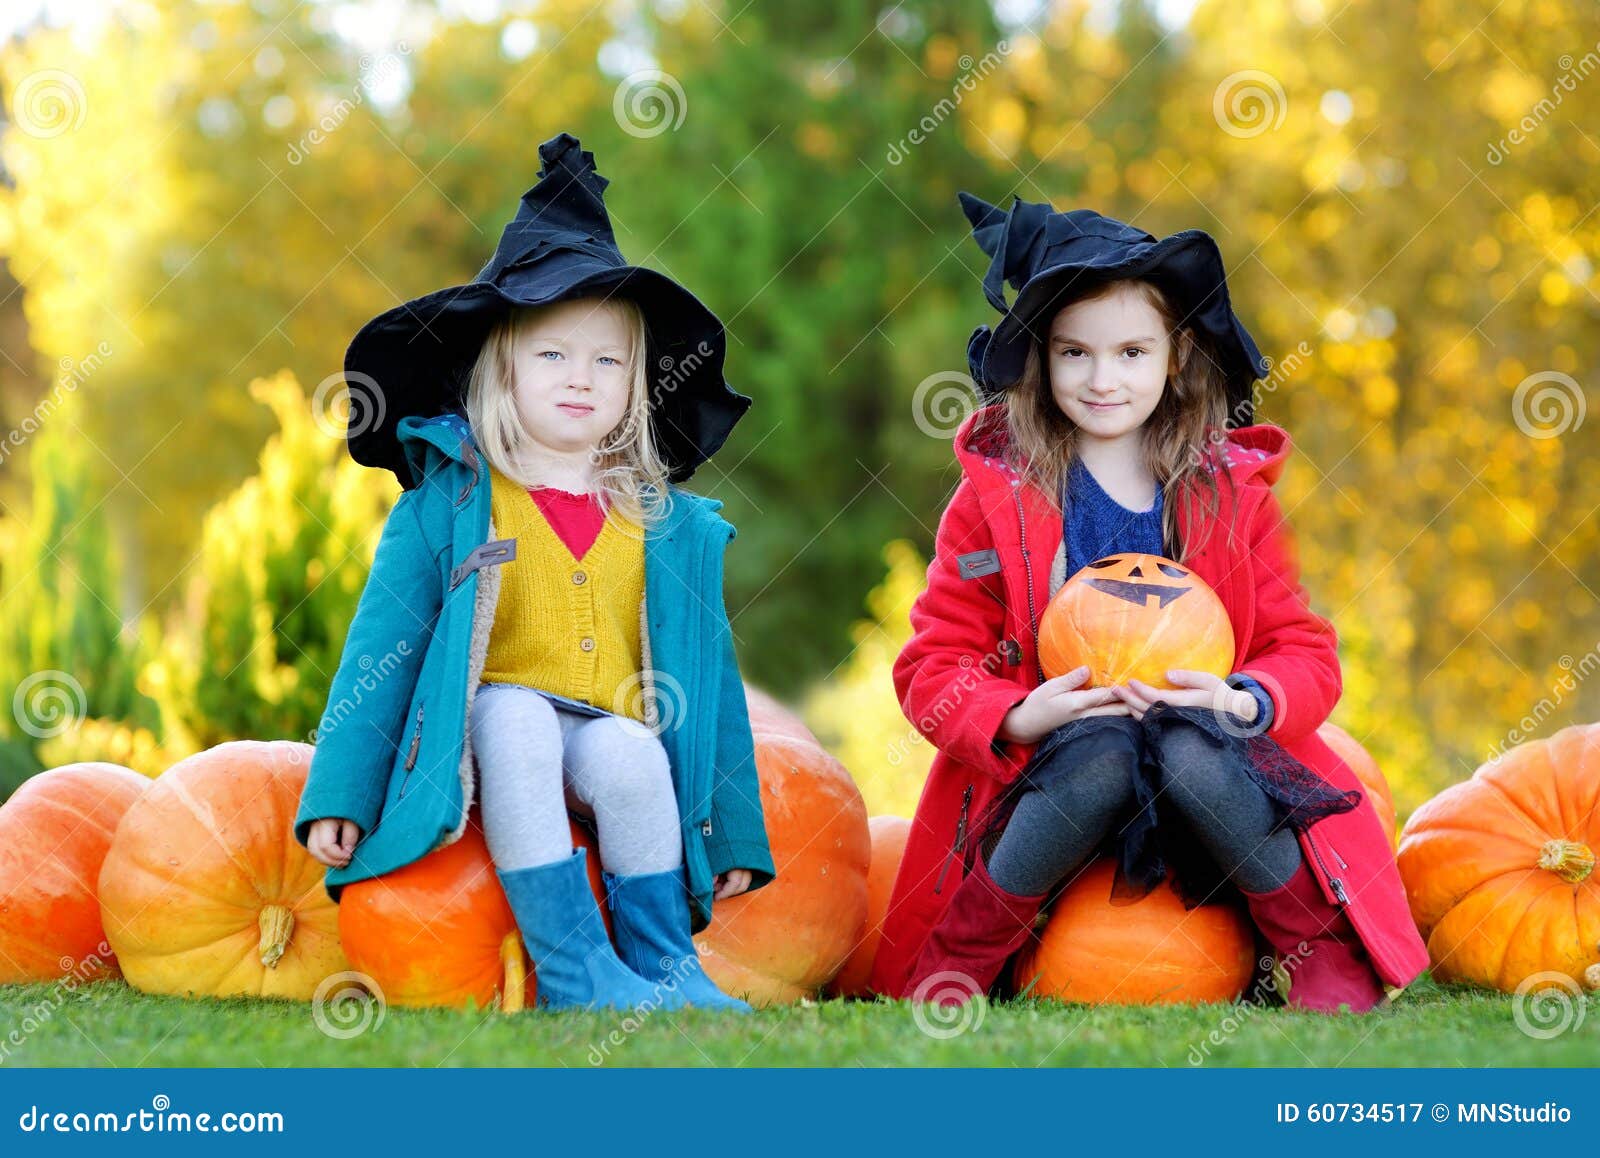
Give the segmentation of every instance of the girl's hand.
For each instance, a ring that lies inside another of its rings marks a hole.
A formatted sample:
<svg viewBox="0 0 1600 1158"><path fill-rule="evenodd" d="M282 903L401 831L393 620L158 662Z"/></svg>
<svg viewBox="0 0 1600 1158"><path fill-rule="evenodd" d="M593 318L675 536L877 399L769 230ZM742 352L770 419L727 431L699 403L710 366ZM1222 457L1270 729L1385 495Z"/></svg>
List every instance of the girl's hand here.
<svg viewBox="0 0 1600 1158"><path fill-rule="evenodd" d="M753 878L749 869L733 869L726 873L716 875L714 879L714 899L725 899L737 896L747 891Z"/></svg>
<svg viewBox="0 0 1600 1158"><path fill-rule="evenodd" d="M1222 678L1207 672L1172 669L1166 673L1168 680L1179 686L1175 689L1160 689L1131 678L1126 685L1118 685L1115 691L1137 720L1158 700L1172 705L1210 708L1219 713L1230 712L1250 723L1255 721L1260 706L1248 692L1229 686Z"/></svg>
<svg viewBox="0 0 1600 1158"><path fill-rule="evenodd" d="M1128 705L1118 700L1115 689L1110 687L1076 690L1089 676L1089 666L1083 665L1072 671L1045 681L1006 714L998 732L998 739L1025 744L1034 743L1067 722L1085 716L1131 714Z"/></svg>
<svg viewBox="0 0 1600 1158"><path fill-rule="evenodd" d="M308 833L307 850L313 858L329 867L343 867L348 864L356 844L361 836L361 829L354 821L340 818L324 818L313 821Z"/></svg>

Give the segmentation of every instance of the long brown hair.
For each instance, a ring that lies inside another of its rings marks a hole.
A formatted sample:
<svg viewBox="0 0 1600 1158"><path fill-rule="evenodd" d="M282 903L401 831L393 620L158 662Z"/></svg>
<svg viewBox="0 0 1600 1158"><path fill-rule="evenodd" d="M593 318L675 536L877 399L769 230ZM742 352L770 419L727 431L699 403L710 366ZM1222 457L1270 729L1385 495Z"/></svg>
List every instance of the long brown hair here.
<svg viewBox="0 0 1600 1158"><path fill-rule="evenodd" d="M1187 347L1180 368L1168 376L1164 391L1143 427L1142 456L1163 494L1163 539L1168 557L1184 563L1192 545L1181 541L1179 504L1191 503L1204 487L1208 499L1206 511L1214 517L1222 507L1217 477L1205 464L1208 447L1225 439L1228 402L1227 382L1212 344L1202 332L1182 324L1183 319L1158 285L1142 278L1109 280L1062 302L1044 318L1029 345L1022 375L1003 395L1009 436L1008 460L1024 479L1042 491L1055 509L1060 510L1061 482L1078 454L1078 426L1058 407L1047 379L1044 345L1055 314L1068 305L1104 297L1126 286L1133 288L1159 315L1175 348ZM1234 481L1225 469L1221 471L1231 489Z"/></svg>

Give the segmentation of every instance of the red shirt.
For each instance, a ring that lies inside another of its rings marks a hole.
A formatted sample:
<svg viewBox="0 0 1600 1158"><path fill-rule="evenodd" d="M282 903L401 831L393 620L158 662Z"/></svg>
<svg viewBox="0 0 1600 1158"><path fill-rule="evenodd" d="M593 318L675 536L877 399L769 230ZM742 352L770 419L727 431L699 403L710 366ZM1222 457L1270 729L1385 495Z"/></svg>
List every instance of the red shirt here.
<svg viewBox="0 0 1600 1158"><path fill-rule="evenodd" d="M576 559L581 560L596 539L604 524L605 516L597 495L590 493L578 494L550 487L529 488L529 493L543 516Z"/></svg>

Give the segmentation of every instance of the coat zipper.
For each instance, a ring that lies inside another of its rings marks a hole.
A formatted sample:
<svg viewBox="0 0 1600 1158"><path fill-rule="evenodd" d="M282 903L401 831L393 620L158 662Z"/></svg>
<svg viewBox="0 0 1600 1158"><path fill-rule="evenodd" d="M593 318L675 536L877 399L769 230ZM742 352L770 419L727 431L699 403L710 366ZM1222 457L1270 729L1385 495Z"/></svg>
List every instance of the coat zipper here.
<svg viewBox="0 0 1600 1158"><path fill-rule="evenodd" d="M940 894L948 872L956 856L963 851L966 842L969 808L975 785L969 783L964 790L960 815L957 824L955 841L943 865L934 890L936 894Z"/></svg>
<svg viewBox="0 0 1600 1158"><path fill-rule="evenodd" d="M1011 483L1013 498L1018 511L1019 523L1019 542L1025 568L1029 624L1034 644L1035 667L1038 683L1044 683L1044 676L1039 656L1039 643L1035 609L1034 590L1031 566L1031 558L1027 548L1024 511L1020 493L1020 480L1013 479Z"/></svg>
<svg viewBox="0 0 1600 1158"><path fill-rule="evenodd" d="M1308 839L1313 855L1322 869L1338 901L1343 904L1348 904L1348 897L1345 892L1341 878L1332 876L1318 849L1315 841ZM1341 858L1340 862L1343 867L1348 868ZM1336 859L1338 854L1335 852Z"/></svg>
<svg viewBox="0 0 1600 1158"><path fill-rule="evenodd" d="M418 756L425 706L425 702L419 703L415 727L404 768L409 773L414 767ZM404 795L404 784L400 795Z"/></svg>

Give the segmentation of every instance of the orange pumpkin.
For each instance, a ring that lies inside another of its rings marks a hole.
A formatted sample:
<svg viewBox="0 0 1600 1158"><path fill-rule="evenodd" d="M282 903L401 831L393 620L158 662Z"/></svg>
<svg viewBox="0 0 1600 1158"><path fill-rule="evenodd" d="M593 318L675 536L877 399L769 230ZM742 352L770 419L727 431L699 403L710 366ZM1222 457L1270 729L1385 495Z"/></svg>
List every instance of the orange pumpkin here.
<svg viewBox="0 0 1600 1158"><path fill-rule="evenodd" d="M103 946L106 940L95 885L118 822L150 784L148 777L116 764L91 762L67 765L36 774L24 782L0 810L0 984L60 980L66 974L86 979L117 974L115 958Z"/></svg>
<svg viewBox="0 0 1600 1158"><path fill-rule="evenodd" d="M893 885L911 829L911 821L902 817L885 815L871 818L869 824L871 855L868 879L868 903L865 929L842 969L828 991L836 996L865 996L869 993L868 982L882 934L882 926Z"/></svg>
<svg viewBox="0 0 1600 1158"><path fill-rule="evenodd" d="M1137 901L1113 903L1110 898L1116 863L1104 857L1090 864L1056 899L1042 934L1018 955L1014 976L1019 993L1087 1004L1126 1004L1228 1002L1237 1000L1251 980L1255 966L1255 930L1244 911L1235 905L1204 904L1188 911L1168 881Z"/></svg>
<svg viewBox="0 0 1600 1158"><path fill-rule="evenodd" d="M313 749L293 741L233 741L185 758L160 776L128 810L113 839L99 874L99 896L107 937L130 984L146 992L219 996L242 994L310 999L323 978L348 968L337 930L337 908L323 889L324 867L309 856L293 835L292 827Z"/></svg>
<svg viewBox="0 0 1600 1158"><path fill-rule="evenodd" d="M1566 727L1547 739L1525 743L1480 766L1469 779L1451 786L1417 809L1404 827L1397 858L1415 922L1427 942L1435 979L1476 983L1512 992L1527 978L1540 972L1562 972L1583 984L1600 970L1600 878L1593 873L1596 849L1600 847L1600 724Z"/></svg>
<svg viewBox="0 0 1600 1158"><path fill-rule="evenodd" d="M1329 721L1318 728L1318 734L1329 746L1355 773L1368 795L1393 848L1397 844L1396 812L1391 790L1385 777L1374 759L1358 741L1342 728Z"/></svg>
<svg viewBox="0 0 1600 1158"><path fill-rule="evenodd" d="M1121 685L1134 678L1157 688L1174 688L1165 675L1170 668L1204 671L1225 677L1230 672L1234 657L1234 635L1226 611L1214 591L1189 568L1159 556L1127 552L1093 561L1066 581L1047 606L1039 626L1039 658L1046 677L1054 678L1087 663L1091 676L1083 687Z"/></svg>
<svg viewBox="0 0 1600 1158"><path fill-rule="evenodd" d="M783 736L793 739L811 743L817 743L816 737L796 714L766 692L747 684L745 690L747 709L752 732Z"/></svg>
<svg viewBox="0 0 1600 1158"><path fill-rule="evenodd" d="M754 1005L771 1005L813 997L837 975L859 940L866 922L868 878L871 844L864 801L849 774L792 715L780 708L780 733L753 726L764 819L777 877L759 890L715 903L713 922L695 938L705 970L725 992L745 997Z"/></svg>
<svg viewBox="0 0 1600 1158"><path fill-rule="evenodd" d="M535 1005L536 982L512 911L496 876L475 808L462 838L386 875L346 885L339 906L339 931L352 967L372 977L387 1003L399 1006L498 1006L507 1013ZM587 848L590 879L598 903L603 897L599 857L585 829L572 825L573 845ZM601 910L610 930L610 914L602 903Z"/></svg>

